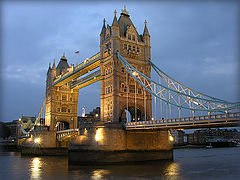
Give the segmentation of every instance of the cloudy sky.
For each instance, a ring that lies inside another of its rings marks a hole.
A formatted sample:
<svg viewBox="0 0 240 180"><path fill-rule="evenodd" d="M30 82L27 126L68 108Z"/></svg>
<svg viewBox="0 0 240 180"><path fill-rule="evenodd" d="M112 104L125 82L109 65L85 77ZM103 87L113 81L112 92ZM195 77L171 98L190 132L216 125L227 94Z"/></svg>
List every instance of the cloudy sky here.
<svg viewBox="0 0 240 180"><path fill-rule="evenodd" d="M64 51L69 63L78 64L84 59L91 56L99 51L99 35L101 30L103 18L107 19L107 23L112 24L115 8L119 14L125 3L138 33L143 34L144 22L146 18L151 37L152 55L152 61L165 72L177 80L190 87L206 94L226 100L235 102L240 100L238 93L240 89L238 76L239 56L238 52L239 30L239 4L235 1L221 1L221 3L214 1L184 1L180 2L174 1L140 1L119 1L115 2L107 1L100 2L96 1L63 1L59 2L53 1L48 2L40 1L35 2L27 1L1 1L1 44L2 48L1 63L1 80L2 86L1 99L2 112L0 121L11 121L18 118L22 115L34 116L38 114L45 94L45 86L46 74L49 64L55 58L57 63ZM100 104L100 82L79 90L79 111L85 105L88 112ZM81 51L79 55L73 54L77 50Z"/></svg>

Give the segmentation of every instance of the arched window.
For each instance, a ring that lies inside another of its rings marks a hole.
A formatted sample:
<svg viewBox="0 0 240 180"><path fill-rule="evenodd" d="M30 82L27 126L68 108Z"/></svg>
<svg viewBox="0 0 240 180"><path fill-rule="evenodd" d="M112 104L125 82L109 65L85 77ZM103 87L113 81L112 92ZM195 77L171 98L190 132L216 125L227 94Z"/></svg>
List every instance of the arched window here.
<svg viewBox="0 0 240 180"><path fill-rule="evenodd" d="M131 35L129 33L128 38L128 40L131 40Z"/></svg>
<svg viewBox="0 0 240 180"><path fill-rule="evenodd" d="M62 100L66 101L67 100L67 96L66 95L62 95Z"/></svg>
<svg viewBox="0 0 240 180"><path fill-rule="evenodd" d="M135 41L135 35L133 35L132 38L133 41Z"/></svg>

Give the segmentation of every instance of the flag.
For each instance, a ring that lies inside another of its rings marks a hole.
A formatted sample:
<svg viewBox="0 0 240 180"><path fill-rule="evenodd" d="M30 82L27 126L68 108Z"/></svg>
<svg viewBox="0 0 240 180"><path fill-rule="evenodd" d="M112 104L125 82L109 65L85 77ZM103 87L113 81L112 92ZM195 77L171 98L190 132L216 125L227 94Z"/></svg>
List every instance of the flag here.
<svg viewBox="0 0 240 180"><path fill-rule="evenodd" d="M74 52L77 54L80 52L78 51Z"/></svg>

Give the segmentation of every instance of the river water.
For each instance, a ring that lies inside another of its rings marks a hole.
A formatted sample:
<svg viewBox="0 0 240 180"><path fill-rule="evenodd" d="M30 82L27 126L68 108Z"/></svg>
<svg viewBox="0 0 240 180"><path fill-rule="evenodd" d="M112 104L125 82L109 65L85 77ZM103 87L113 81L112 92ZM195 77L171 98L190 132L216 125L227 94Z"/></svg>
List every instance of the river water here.
<svg viewBox="0 0 240 180"><path fill-rule="evenodd" d="M220 148L206 149L202 148L198 149L178 149L174 150L174 162L163 162L145 163L134 165L124 165L92 166L69 166L67 157L22 157L19 153L13 152L0 152L0 179L4 180L13 179L18 179L22 180L27 179L99 179L155 179L167 179L171 180L186 179L240 179L240 150L239 146L234 148Z"/></svg>

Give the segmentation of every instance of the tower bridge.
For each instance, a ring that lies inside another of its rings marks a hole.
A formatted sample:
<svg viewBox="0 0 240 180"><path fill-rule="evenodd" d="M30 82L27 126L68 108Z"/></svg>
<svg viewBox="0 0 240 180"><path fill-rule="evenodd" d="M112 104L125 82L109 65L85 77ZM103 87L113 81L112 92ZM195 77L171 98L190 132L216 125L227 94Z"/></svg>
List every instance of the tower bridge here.
<svg viewBox="0 0 240 180"><path fill-rule="evenodd" d="M57 142L67 139L71 142L68 147L72 150L71 161L75 159L81 160L76 152L91 151L107 151L112 153L116 151L124 152L121 156L125 157L134 158L139 157L137 151L155 151L155 155L160 159L172 159L171 144L168 139L168 129L186 128L228 126L237 126L240 120L239 111L240 103L233 103L204 94L190 88L177 81L165 73L158 67L156 66L151 58L150 34L148 30L146 20L145 23L143 34L139 34L136 28L132 22L129 14L124 7L118 20L115 10L112 25L106 25L104 20L100 35L100 51L91 57L86 59L80 64L76 66L69 66L67 58L63 55L56 67L55 60L52 67L50 65L47 73L46 90L46 97L36 122L38 124L41 115L45 116L45 126L49 126L49 131L55 132L56 144L48 144L44 147L57 147ZM77 117L79 88L80 89L101 80L101 95L100 99L101 109L100 122L89 126L77 128ZM92 154L86 154L90 159L87 158L82 162L91 161ZM151 152L146 158L141 160L150 160L152 156ZM151 74L155 72L157 79L152 78ZM65 130L60 129L62 123L64 124ZM99 157L94 157L101 161L105 158ZM113 157L109 159L109 163L113 161ZM148 132L150 128L153 132ZM130 151L135 153L129 154ZM80 130L84 130L82 134ZM183 117L187 115L190 117Z"/></svg>

